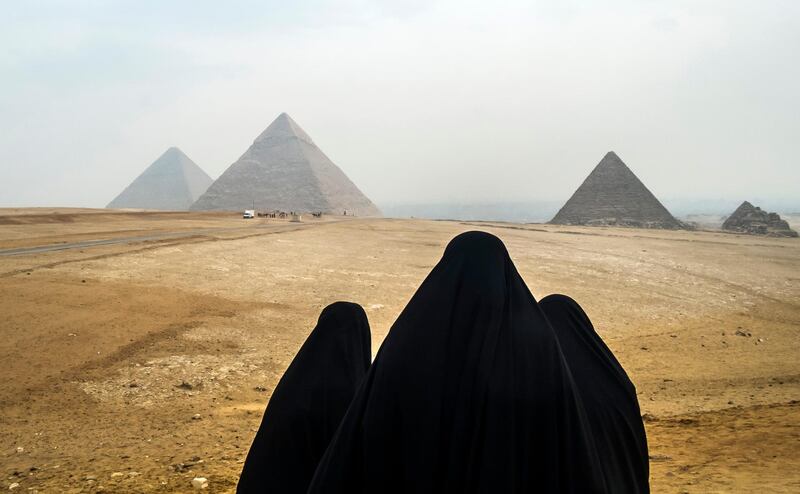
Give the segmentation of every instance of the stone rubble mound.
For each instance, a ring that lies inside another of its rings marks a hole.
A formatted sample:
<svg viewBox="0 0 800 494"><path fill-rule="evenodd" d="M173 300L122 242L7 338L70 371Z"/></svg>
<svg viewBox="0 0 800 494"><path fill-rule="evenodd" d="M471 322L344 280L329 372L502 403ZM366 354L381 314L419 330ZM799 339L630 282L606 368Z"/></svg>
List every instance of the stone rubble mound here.
<svg viewBox="0 0 800 494"><path fill-rule="evenodd" d="M746 200L723 222L722 229L727 231L757 235L763 235L777 237L798 237L798 233L790 228L789 224L776 213L764 211L760 207L754 206Z"/></svg>

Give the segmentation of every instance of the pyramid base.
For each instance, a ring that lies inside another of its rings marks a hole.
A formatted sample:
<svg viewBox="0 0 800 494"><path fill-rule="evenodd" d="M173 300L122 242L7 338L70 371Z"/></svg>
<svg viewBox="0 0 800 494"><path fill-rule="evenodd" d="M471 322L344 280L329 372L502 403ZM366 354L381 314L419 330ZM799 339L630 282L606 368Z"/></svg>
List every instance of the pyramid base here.
<svg viewBox="0 0 800 494"><path fill-rule="evenodd" d="M681 222L677 220L668 222L662 221L645 221L632 219L616 218L601 218L562 222L560 221L552 221L548 223L553 224L579 226L591 226L614 227L636 228L645 229L666 229L670 230L693 229L691 225Z"/></svg>

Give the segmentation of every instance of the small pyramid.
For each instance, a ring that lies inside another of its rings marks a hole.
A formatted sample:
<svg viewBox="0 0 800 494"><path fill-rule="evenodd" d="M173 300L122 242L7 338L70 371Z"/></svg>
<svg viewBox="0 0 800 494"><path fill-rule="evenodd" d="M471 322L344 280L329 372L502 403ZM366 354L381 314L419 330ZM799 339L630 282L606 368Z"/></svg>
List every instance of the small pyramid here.
<svg viewBox="0 0 800 494"><path fill-rule="evenodd" d="M749 234L773 236L788 237L798 237L798 233L791 229L788 223L784 220L776 213L771 213L763 210L759 207L754 206L746 200L725 220L722 226L723 230Z"/></svg>
<svg viewBox="0 0 800 494"><path fill-rule="evenodd" d="M669 212L614 152L610 150L549 223L555 224L576 225L610 225L649 228L679 229L685 226L675 218Z"/></svg>
<svg viewBox="0 0 800 494"><path fill-rule="evenodd" d="M252 208L268 211L320 212L338 214L346 213L361 216L380 216L380 211L314 143L305 131L287 113L282 113L255 140L245 153L222 174L192 206L192 210L242 210Z"/></svg>
<svg viewBox="0 0 800 494"><path fill-rule="evenodd" d="M188 210L189 206L210 186L213 181L207 174L177 147L171 147L166 151L114 199L105 207L110 208L128 208L166 210Z"/></svg>

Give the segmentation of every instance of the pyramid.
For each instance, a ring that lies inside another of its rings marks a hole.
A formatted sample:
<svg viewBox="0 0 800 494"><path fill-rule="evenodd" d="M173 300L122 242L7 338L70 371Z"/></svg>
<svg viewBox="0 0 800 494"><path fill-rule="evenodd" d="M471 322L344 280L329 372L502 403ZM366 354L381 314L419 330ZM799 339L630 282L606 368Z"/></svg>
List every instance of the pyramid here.
<svg viewBox="0 0 800 494"><path fill-rule="evenodd" d="M785 237L798 237L798 233L791 229L788 223L784 220L776 213L771 213L753 205L745 200L725 221L722 226L723 230L750 234Z"/></svg>
<svg viewBox="0 0 800 494"><path fill-rule="evenodd" d="M270 211L319 212L341 214L345 211L360 216L380 216L380 211L314 143L310 137L285 113L281 113L253 143L243 155L224 172L192 206L192 210L244 210L254 207L258 210Z"/></svg>
<svg viewBox="0 0 800 494"><path fill-rule="evenodd" d="M610 225L646 228L655 228L676 229L685 227L682 223L675 219L669 212L614 152L610 150L549 223L555 224L578 225Z"/></svg>
<svg viewBox="0 0 800 494"><path fill-rule="evenodd" d="M210 177L179 149L175 147L171 147L165 152L105 207L110 208L132 208L166 210L187 210L195 201L209 186L213 181Z"/></svg>

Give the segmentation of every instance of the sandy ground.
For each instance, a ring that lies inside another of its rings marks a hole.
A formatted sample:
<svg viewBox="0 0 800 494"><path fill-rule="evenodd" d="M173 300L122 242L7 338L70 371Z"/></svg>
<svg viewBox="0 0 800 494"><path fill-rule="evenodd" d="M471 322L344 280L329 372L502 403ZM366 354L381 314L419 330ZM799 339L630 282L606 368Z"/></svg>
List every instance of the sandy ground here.
<svg viewBox="0 0 800 494"><path fill-rule="evenodd" d="M231 492L270 393L325 305L338 299L360 302L369 313L375 352L391 324L456 233L478 228L501 236L535 297L561 291L578 299L637 386L650 444L653 492L800 492L800 241L705 232L678 232L410 220L330 220L293 224L278 220L245 222L234 215L76 210L20 211L0 210L0 248L139 235L143 232L206 230L197 236L0 258L0 357L3 367L0 396L0 490L18 483L17 492L192 492L191 478L207 476L210 492Z"/></svg>

